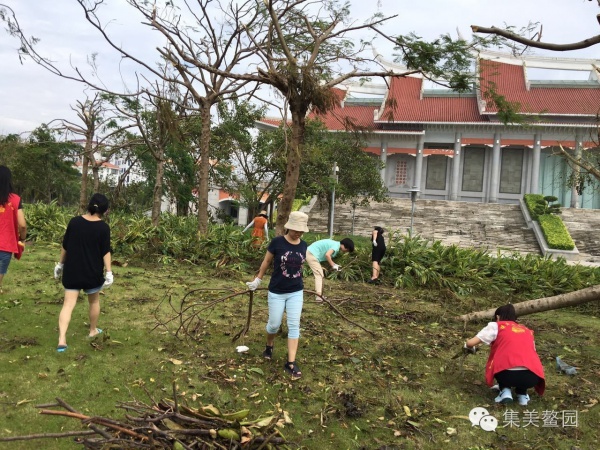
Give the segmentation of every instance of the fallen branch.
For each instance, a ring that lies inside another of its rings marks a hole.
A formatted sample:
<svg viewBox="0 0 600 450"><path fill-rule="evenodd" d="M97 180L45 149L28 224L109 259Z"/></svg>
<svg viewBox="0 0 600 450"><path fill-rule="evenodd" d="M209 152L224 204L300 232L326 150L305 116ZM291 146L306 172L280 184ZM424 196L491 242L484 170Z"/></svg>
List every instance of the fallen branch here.
<svg viewBox="0 0 600 450"><path fill-rule="evenodd" d="M209 313L218 305L239 296L249 294L248 310L245 323L241 330L232 337L232 342L236 341L247 334L250 329L254 300L254 293L258 291L267 291L267 288L260 288L254 291L249 290L234 292L219 298L205 300L201 297L199 301L190 301L191 296L202 292L211 294L220 291L227 291L227 289L216 289L205 288L201 289L195 289L186 293L179 304L175 303L169 294L157 307L154 313L157 323L154 328L163 327L174 336L182 340L189 340L195 343L199 340L197 334L205 320L204 315ZM373 336L376 334L348 318L328 299L310 290L304 290L304 294L311 294L323 300L333 312L347 322ZM167 299L170 308L175 314L164 321L161 317L165 308L161 304Z"/></svg>
<svg viewBox="0 0 600 450"><path fill-rule="evenodd" d="M80 431L75 431L59 433L46 433L26 435L20 436L8 437L4 437L0 438L0 442L8 442L26 440L30 440L52 438L57 438L76 437L87 436L96 434L96 432L92 430L84 430Z"/></svg>
<svg viewBox="0 0 600 450"><path fill-rule="evenodd" d="M600 299L600 285L596 285L591 287L572 292L551 297L536 299L514 304L515 309L517 316L521 316L535 313L577 305ZM482 311L467 314L456 317L456 319L465 322L483 320L494 320L494 313L497 308L493 308Z"/></svg>

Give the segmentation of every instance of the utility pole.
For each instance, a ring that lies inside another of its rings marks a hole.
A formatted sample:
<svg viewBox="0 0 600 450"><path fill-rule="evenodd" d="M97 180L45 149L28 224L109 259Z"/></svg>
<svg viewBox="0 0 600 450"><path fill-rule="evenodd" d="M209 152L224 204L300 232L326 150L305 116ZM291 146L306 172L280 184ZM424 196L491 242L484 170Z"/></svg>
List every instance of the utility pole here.
<svg viewBox="0 0 600 450"><path fill-rule="evenodd" d="M339 167L337 166L337 162L334 162L333 169L333 177L334 181L332 189L331 203L330 212L330 217L329 238L332 239L333 237L333 231L335 203L335 187L338 182Z"/></svg>

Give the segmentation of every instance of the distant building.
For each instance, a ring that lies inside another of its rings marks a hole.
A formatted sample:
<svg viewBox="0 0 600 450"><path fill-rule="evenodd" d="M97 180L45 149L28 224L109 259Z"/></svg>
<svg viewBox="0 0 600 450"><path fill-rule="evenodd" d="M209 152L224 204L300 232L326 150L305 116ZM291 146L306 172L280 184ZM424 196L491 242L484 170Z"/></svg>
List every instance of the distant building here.
<svg viewBox="0 0 600 450"><path fill-rule="evenodd" d="M600 193L597 182L578 191L568 181L571 172L563 158L554 154L560 144L576 157L584 151L598 151L598 119L600 111L600 60L556 58L533 56L513 57L507 54L483 51L477 59L477 71L481 78L471 93L458 93L429 83L420 74L388 79L388 84L371 84L347 83L334 89L339 101L335 108L320 118L331 132L344 132L349 125L368 131L366 151L381 159L385 166L380 175L393 197L407 197L411 188L419 188L421 198L492 203L517 203L526 192L556 196L564 207L600 208ZM520 113L535 120L527 125L504 125L495 105L484 94L491 86L508 101L520 104ZM278 120L265 119L256 124L263 129L275 128L280 124ZM405 72L406 68L380 59L380 63L390 70ZM565 77L566 73L578 75Z"/></svg>

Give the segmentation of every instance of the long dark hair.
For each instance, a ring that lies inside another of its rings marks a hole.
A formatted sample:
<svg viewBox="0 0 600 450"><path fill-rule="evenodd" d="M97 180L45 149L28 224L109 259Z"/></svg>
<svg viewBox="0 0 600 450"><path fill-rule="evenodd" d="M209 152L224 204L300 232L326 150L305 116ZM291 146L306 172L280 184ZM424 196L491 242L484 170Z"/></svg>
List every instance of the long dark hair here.
<svg viewBox="0 0 600 450"><path fill-rule="evenodd" d="M0 165L0 205L5 205L8 201L9 195L13 192L12 181L12 175L10 169L4 165Z"/></svg>

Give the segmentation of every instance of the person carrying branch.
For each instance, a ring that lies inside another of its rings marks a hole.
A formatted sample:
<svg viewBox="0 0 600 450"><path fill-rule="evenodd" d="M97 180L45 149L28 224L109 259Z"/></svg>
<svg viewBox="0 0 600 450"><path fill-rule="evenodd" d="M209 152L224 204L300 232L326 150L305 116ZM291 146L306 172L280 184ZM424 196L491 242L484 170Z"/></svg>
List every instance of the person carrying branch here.
<svg viewBox="0 0 600 450"><path fill-rule="evenodd" d="M324 273L321 263L326 261L330 265L331 269L337 271L342 270L340 266L332 260L340 253L354 252L354 243L350 238L345 238L340 241L336 241L332 239L325 239L316 241L309 246L307 252L307 262L311 269L315 278L315 292L322 297ZM323 301L318 296L316 302Z"/></svg>
<svg viewBox="0 0 600 450"><path fill-rule="evenodd" d="M282 323L284 311L287 315L288 337L287 345L288 349L287 361L284 365L285 372L291 375L292 381L301 378L302 374L296 360L300 331L300 321L303 304L303 286L302 267L306 259L307 245L301 238L304 232L308 232L308 216L304 213L295 211L290 213L289 219L284 226L286 234L282 236L277 236L270 242L266 253L255 279L251 282L247 282L248 289L254 291L259 287L266 272L272 264L273 269L268 289L268 308L269 314L266 329L267 336L266 345L263 356L270 360L273 356L275 338Z"/></svg>
<svg viewBox="0 0 600 450"><path fill-rule="evenodd" d="M268 216L266 210L262 210L257 217L256 217L243 229L244 234L248 229L253 228L251 235L253 236L252 246L256 248L260 247L268 235Z"/></svg>
<svg viewBox="0 0 600 450"><path fill-rule="evenodd" d="M490 322L474 337L466 341L463 348L464 353L474 353L477 345L484 343L491 346L485 372L486 382L491 388L494 378L498 381L500 391L494 402L505 404L513 401L511 388L515 388L519 405L526 406L530 400L527 390L533 387L539 395L543 395L545 388L544 368L536 351L533 335L533 331L518 323L515 308L511 303L497 309L494 314L496 321Z"/></svg>

